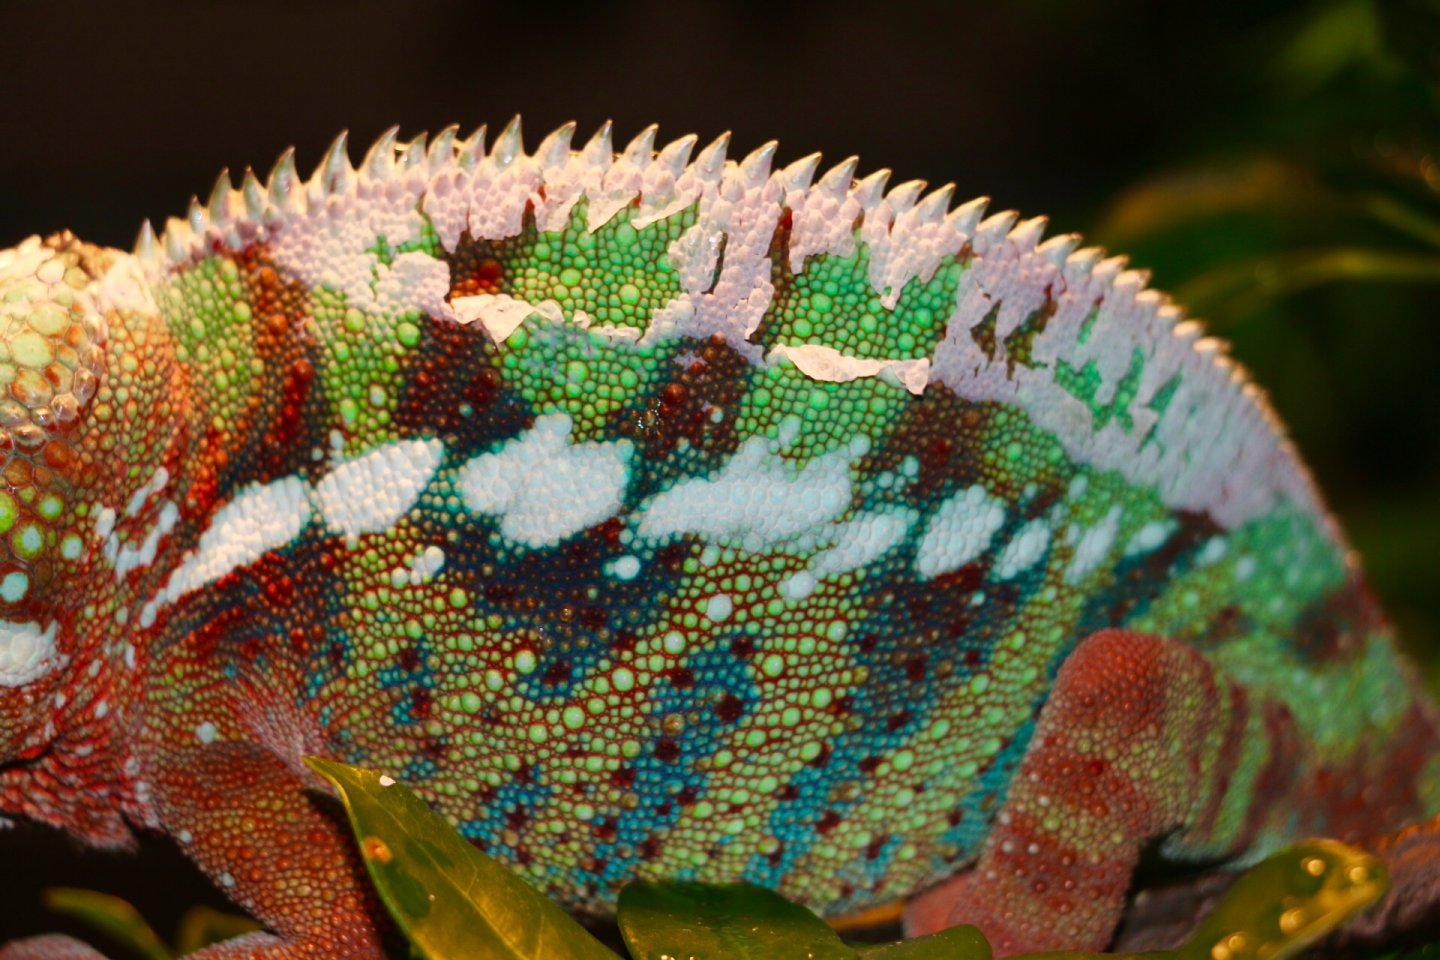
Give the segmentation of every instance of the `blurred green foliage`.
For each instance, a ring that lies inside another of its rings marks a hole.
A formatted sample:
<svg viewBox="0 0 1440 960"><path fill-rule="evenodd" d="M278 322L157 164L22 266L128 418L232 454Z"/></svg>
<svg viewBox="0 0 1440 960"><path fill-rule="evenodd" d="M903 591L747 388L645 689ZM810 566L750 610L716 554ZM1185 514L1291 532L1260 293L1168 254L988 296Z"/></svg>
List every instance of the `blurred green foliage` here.
<svg viewBox="0 0 1440 960"><path fill-rule="evenodd" d="M1436 303L1440 301L1440 3L1435 0L1327 0L1265 23L1215 55L1215 70L1234 74L1234 111L1197 132L1204 148L1187 151L1184 165L1157 172L1116 195L1089 236L1155 273L1153 282L1234 344L1236 353L1267 389L1351 537L1407 646L1423 660L1440 690L1440 379L1435 368L1440 341Z"/></svg>

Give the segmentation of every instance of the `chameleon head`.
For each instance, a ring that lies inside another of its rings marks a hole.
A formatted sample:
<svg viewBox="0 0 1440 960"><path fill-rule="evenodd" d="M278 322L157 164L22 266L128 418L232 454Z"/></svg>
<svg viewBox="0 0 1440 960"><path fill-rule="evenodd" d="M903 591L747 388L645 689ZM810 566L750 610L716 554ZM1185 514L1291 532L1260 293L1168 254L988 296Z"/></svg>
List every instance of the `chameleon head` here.
<svg viewBox="0 0 1440 960"><path fill-rule="evenodd" d="M64 636L75 614L59 601L57 586L67 578L68 568L84 562L86 539L74 485L82 465L77 442L82 416L99 389L105 358L106 322L95 301L95 281L101 266L96 250L63 233L44 240L34 236L0 253L0 762L24 749L28 734L49 706L69 645Z"/></svg>

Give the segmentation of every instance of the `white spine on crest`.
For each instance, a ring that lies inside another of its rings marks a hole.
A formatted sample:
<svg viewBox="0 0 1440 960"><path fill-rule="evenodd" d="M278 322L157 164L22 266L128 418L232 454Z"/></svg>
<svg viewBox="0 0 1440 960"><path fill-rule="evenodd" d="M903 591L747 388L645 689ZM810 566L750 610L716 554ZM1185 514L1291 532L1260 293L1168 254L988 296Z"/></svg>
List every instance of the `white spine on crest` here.
<svg viewBox="0 0 1440 960"><path fill-rule="evenodd" d="M688 135L656 149L654 128L647 128L616 155L608 123L582 149L571 149L574 126L561 127L527 155L516 118L486 151L483 130L461 141L448 129L427 150L422 137L401 146L388 131L354 171L339 138L308 182L300 182L286 153L264 186L248 173L237 190L223 177L206 205L195 204L188 220L169 220L163 238L143 229L136 249L151 274L223 244L268 240L281 264L306 283L340 288L357 304L383 310L416 309L454 320L447 264L415 249L398 253L376 267L375 238L381 235L392 250L420 241L426 223L448 251L466 234L491 241L518 235L529 211L541 231L561 229L583 198L592 231L629 206L639 228L694 206L696 221L667 251L684 292L653 315L641 340L719 335L754 362L763 362L761 350L750 338L773 299L771 244L784 213L789 210L788 269L799 273L811 256L853 254L857 238L868 246L870 279L884 306L893 308L907 282L927 280L947 257L968 258L946 334L929 361L927 382L943 384L965 399L1013 403L1057 437L1074 459L1155 488L1169 507L1204 512L1230 528L1287 501L1326 521L1312 485L1258 389L1160 295L1143 289L1147 277L1065 235L1043 241L1044 218L1020 222L1008 211L983 220L984 199L949 209L949 187L922 196L919 183L903 184L885 194L885 170L856 182L853 158L815 177L819 157L809 157L771 173L772 144L736 163L726 159L729 137L721 137L689 159L697 141ZM1100 385L1088 402L1071 395L1054 376L1061 362L1078 372L1090 366ZM1049 312L1043 327L1024 338L1029 354L1016 363L1005 340L1038 311ZM1100 426L1090 407L1111 405L1133 364L1140 370L1132 397ZM972 329L994 310L994 330L979 344ZM471 303L469 320L494 311Z"/></svg>

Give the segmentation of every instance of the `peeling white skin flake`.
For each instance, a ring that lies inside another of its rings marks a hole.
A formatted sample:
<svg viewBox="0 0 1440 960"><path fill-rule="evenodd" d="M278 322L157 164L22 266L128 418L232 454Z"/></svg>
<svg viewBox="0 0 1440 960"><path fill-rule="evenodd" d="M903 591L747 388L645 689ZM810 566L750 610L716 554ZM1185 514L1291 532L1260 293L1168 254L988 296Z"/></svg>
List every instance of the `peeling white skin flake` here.
<svg viewBox="0 0 1440 960"><path fill-rule="evenodd" d="M557 323L563 319L560 305L555 300L547 300L535 305L505 294L478 294L471 296L457 297L451 302L459 322L470 324L478 321L497 344L505 342L528 317L538 314Z"/></svg>
<svg viewBox="0 0 1440 960"><path fill-rule="evenodd" d="M370 451L335 468L315 486L315 494L326 523L333 529L350 537L387 530L413 506L439 466L443 453L443 444L438 439L395 441Z"/></svg>
<svg viewBox="0 0 1440 960"><path fill-rule="evenodd" d="M976 484L945 501L930 520L916 556L916 570L920 576L930 578L958 569L974 560L988 549L994 535L1004 523L1007 509L1003 500L990 497L982 485Z"/></svg>
<svg viewBox="0 0 1440 960"><path fill-rule="evenodd" d="M0 687L19 687L33 682L51 672L58 664L55 641L58 626L54 621L42 630L39 623L0 621Z"/></svg>
<svg viewBox="0 0 1440 960"><path fill-rule="evenodd" d="M767 357L772 363L777 357L789 360L805 375L817 380L833 382L846 382L865 377L882 377L916 395L923 393L928 380L929 358L909 359L884 359L862 358L848 356L831 347L815 344L789 346L781 344L775 347Z"/></svg>
<svg viewBox="0 0 1440 960"><path fill-rule="evenodd" d="M533 548L549 546L617 513L628 481L633 444L625 440L608 443L570 443L573 422L567 414L554 414L537 418L530 432L505 444L500 450L473 458L461 470L456 483L468 508L474 512L501 516L500 530L505 536Z"/></svg>

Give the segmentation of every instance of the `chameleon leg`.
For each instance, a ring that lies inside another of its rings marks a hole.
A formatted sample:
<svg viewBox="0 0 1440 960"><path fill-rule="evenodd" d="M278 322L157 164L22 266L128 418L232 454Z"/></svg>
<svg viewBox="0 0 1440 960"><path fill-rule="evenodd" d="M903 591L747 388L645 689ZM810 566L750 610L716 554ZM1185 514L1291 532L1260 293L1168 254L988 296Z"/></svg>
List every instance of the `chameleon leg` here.
<svg viewBox="0 0 1440 960"><path fill-rule="evenodd" d="M1109 629L1085 638L1062 666L1029 747L975 867L914 899L906 909L906 932L914 936L961 923L974 923L988 936L999 956L1031 951L1105 948L1120 918L1128 886L1143 847L1152 839L1189 826L1195 811L1208 807L1204 768L1220 748L1214 730L1224 739L1238 736L1244 725L1228 724L1226 713L1249 710L1232 685L1217 678L1205 658L1186 646L1157 637Z"/></svg>
<svg viewBox="0 0 1440 960"><path fill-rule="evenodd" d="M273 754L257 746L237 743L219 743L166 754L153 784L156 807L167 833L179 839L191 857L237 902L274 933L247 935L192 955L207 960L359 960L384 956L374 918L381 914L343 824L318 805L320 798L308 788L310 784Z"/></svg>

